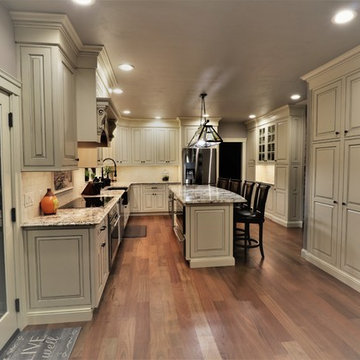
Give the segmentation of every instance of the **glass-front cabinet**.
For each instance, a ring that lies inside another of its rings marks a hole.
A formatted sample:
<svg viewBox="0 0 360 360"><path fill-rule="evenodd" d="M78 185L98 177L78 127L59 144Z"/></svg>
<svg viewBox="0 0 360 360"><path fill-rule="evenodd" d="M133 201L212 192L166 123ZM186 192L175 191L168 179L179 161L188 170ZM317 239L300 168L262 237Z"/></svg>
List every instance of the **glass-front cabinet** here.
<svg viewBox="0 0 360 360"><path fill-rule="evenodd" d="M260 162L275 161L276 136L276 125L272 124L259 128L258 147L258 161Z"/></svg>

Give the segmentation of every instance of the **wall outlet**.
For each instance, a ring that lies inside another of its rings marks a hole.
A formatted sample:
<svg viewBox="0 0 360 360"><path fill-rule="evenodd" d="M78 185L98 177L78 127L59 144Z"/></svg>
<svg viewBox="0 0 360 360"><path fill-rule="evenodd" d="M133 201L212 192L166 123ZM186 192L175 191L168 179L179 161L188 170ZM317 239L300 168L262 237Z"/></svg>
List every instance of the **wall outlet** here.
<svg viewBox="0 0 360 360"><path fill-rule="evenodd" d="M33 192L29 192L24 194L24 205L25 209L27 207L33 206L34 202L34 194Z"/></svg>

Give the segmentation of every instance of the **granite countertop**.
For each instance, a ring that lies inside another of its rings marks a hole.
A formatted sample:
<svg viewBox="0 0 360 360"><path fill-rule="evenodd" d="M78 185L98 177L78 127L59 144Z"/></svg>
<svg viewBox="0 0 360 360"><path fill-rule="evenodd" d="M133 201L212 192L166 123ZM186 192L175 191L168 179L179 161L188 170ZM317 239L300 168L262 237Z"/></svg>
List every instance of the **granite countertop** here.
<svg viewBox="0 0 360 360"><path fill-rule="evenodd" d="M244 198L237 194L233 192L223 189L215 187L208 185L190 185L186 186L182 185L170 185L169 190L173 192L175 197L180 200L183 204L187 205L194 204L231 203L242 203L247 201Z"/></svg>
<svg viewBox="0 0 360 360"><path fill-rule="evenodd" d="M63 209L58 209L57 214L55 215L40 216L32 218L24 222L22 225L23 228L38 227L65 226L93 226L98 224L102 222L102 221L119 199L121 195L114 195L113 198L104 208L100 207L83 208Z"/></svg>
<svg viewBox="0 0 360 360"><path fill-rule="evenodd" d="M165 184L173 185L174 184L181 184L181 182L179 181L154 181L140 181L138 182L134 181L130 182L120 181L114 181L108 186L111 187L129 187L132 185L138 185ZM107 191L107 188L109 187L105 187L102 191ZM108 191L112 191L114 190L110 190Z"/></svg>

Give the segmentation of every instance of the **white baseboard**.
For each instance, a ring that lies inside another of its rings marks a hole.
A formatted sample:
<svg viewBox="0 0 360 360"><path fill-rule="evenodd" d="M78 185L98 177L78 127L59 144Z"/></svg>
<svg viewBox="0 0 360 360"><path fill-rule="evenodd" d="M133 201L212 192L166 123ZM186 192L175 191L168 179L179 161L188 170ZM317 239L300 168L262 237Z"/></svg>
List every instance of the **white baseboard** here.
<svg viewBox="0 0 360 360"><path fill-rule="evenodd" d="M88 321L92 320L93 314L93 310L89 308L81 308L79 309L72 309L46 310L30 311L26 314L27 324L30 325L48 324L72 322L77 322Z"/></svg>
<svg viewBox="0 0 360 360"><path fill-rule="evenodd" d="M329 264L322 260L318 258L305 249L301 249L301 256L308 261L319 268L352 288L360 293L360 280L356 278L341 270L333 265Z"/></svg>
<svg viewBox="0 0 360 360"><path fill-rule="evenodd" d="M149 216L162 215L166 215L170 216L170 213L168 212L138 212L136 213L131 213L130 216Z"/></svg>
<svg viewBox="0 0 360 360"><path fill-rule="evenodd" d="M278 217L270 213L265 213L265 217L285 227L290 228L302 228L303 226L303 221L288 221Z"/></svg>
<svg viewBox="0 0 360 360"><path fill-rule="evenodd" d="M199 258L191 259L189 260L190 268L197 268L212 267L233 266L235 265L235 258L232 256L228 256L224 257L215 257Z"/></svg>

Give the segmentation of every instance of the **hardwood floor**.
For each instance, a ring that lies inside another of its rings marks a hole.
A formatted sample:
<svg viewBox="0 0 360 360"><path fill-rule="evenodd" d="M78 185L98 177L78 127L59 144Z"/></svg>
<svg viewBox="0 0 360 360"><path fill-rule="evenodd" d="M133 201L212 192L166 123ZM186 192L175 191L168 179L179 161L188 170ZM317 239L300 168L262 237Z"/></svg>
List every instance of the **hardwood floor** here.
<svg viewBox="0 0 360 360"><path fill-rule="evenodd" d="M79 324L83 327L70 359L280 359L360 359L360 294L308 263L300 257L302 234L299 229L287 229L267 220L264 227L264 240L265 260L261 260L259 249L250 249L246 262L241 252L235 267L199 269L190 269L183 260L168 217L153 216L131 218L131 224L147 224L148 236L141 239L126 239L121 246L117 259L117 264L109 279L100 308L95 314L92 322Z"/></svg>

